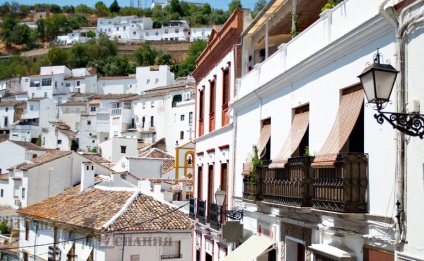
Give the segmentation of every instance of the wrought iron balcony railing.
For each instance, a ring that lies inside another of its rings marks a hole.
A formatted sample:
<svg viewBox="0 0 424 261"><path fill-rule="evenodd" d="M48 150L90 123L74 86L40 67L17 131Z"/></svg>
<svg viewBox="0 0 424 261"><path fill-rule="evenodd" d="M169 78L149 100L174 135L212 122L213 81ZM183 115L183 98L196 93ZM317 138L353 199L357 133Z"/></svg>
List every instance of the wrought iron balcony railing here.
<svg viewBox="0 0 424 261"><path fill-rule="evenodd" d="M197 219L196 218L196 214L195 212L196 200L198 199L190 199L189 206L189 218L193 220Z"/></svg>
<svg viewBox="0 0 424 261"><path fill-rule="evenodd" d="M219 208L220 208L217 204L213 203L211 203L210 210L210 226L211 228L216 230L220 230L221 224L220 225L219 214Z"/></svg>
<svg viewBox="0 0 424 261"><path fill-rule="evenodd" d="M367 154L361 153L339 153L333 168L322 168L314 169L314 180L313 184L314 190L313 208L330 211L352 213L367 213L367 201L366 199L368 183L368 177L367 173L368 159Z"/></svg>
<svg viewBox="0 0 424 261"><path fill-rule="evenodd" d="M199 200L198 203L198 208L197 215L199 223L206 225L207 223L206 209L207 207L206 201Z"/></svg>

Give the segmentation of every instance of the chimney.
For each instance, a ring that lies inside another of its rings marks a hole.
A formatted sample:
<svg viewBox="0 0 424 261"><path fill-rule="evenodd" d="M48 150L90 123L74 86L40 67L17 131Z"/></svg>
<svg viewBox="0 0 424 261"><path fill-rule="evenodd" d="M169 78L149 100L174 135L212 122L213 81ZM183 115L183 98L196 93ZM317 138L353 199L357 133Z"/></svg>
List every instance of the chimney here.
<svg viewBox="0 0 424 261"><path fill-rule="evenodd" d="M81 168L81 180L80 191L82 192L84 191L88 188L94 185L94 177L95 173L94 170L94 166L92 162L83 162Z"/></svg>

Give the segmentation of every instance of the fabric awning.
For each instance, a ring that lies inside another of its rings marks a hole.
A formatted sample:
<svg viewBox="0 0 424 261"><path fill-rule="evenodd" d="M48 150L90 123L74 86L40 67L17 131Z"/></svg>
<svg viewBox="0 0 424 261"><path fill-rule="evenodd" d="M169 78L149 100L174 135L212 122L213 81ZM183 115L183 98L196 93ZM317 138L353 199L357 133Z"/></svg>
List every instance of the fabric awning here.
<svg viewBox="0 0 424 261"><path fill-rule="evenodd" d="M344 250L333 246L322 244L312 244L309 248L311 251L330 258L336 260L344 261L347 260L356 260L355 255L350 252Z"/></svg>
<svg viewBox="0 0 424 261"><path fill-rule="evenodd" d="M251 261L259 256L272 246L275 244L270 238L262 237L257 235L253 235L240 246L228 255L222 260L227 261L241 261L239 260L247 261Z"/></svg>
<svg viewBox="0 0 424 261"><path fill-rule="evenodd" d="M362 108L364 99L364 92L362 86L357 86L359 87L351 88L343 93L337 115L334 124L326 141L320 151L315 157L314 162L312 163L312 167L329 166L336 160L338 152L339 153L349 137L354 127Z"/></svg>
<svg viewBox="0 0 424 261"><path fill-rule="evenodd" d="M295 114L292 123L290 132L281 150L278 155L274 158L268 168L283 168L288 161L288 160L296 150L298 147L307 130L309 123L309 110L305 110Z"/></svg>
<svg viewBox="0 0 424 261"><path fill-rule="evenodd" d="M265 154L266 150L266 146L270 138L271 134L271 125L269 124L263 126L261 132L260 131L260 136L257 145L258 153L260 157L260 158Z"/></svg>
<svg viewBox="0 0 424 261"><path fill-rule="evenodd" d="M243 168L242 175L250 175L250 174L252 170L252 163L248 162L244 163L243 164Z"/></svg>

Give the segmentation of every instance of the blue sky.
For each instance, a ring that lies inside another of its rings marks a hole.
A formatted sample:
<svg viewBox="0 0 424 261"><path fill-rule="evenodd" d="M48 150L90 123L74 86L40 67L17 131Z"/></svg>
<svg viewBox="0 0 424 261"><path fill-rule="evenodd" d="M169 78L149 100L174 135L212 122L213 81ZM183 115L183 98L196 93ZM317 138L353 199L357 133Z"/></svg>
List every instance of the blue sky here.
<svg viewBox="0 0 424 261"><path fill-rule="evenodd" d="M74 0L70 1L66 0L62 1L54 0L9 0L9 3L15 1L20 4L31 5L38 3L56 4L63 5L72 5L76 6L82 3L92 7L94 7L95 3L100 0ZM194 2L208 2L212 8L219 9L228 10L228 5L232 0L188 0ZM241 0L242 6L245 8L249 8L253 10L255 4L258 0ZM129 6L131 1L132 0L118 0L119 6ZM147 5L147 6L151 7L152 0L140 0L143 8ZM101 0L108 6L114 1L112 0ZM3 4L6 0L0 0L0 3ZM136 6L139 0L134 0ZM164 2L164 0L156 0L159 2Z"/></svg>

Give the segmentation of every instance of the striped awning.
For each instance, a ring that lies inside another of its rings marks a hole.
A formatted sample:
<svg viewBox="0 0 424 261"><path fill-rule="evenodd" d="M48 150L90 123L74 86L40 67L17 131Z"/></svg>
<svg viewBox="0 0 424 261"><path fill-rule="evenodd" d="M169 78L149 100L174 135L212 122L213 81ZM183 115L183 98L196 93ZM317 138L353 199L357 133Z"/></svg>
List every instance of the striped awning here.
<svg viewBox="0 0 424 261"><path fill-rule="evenodd" d="M278 155L274 158L268 168L284 168L285 164L288 163L288 160L293 154L297 149L308 128L309 122L309 108L306 110L300 111L294 115L292 123L290 132L281 150Z"/></svg>
<svg viewBox="0 0 424 261"><path fill-rule="evenodd" d="M253 235L240 246L224 258L223 261L251 261L259 256L267 250L275 245L273 241L269 238L263 237L257 235Z"/></svg>
<svg viewBox="0 0 424 261"><path fill-rule="evenodd" d="M260 158L265 154L266 150L266 146L270 138L271 134L271 125L269 124L265 125L264 125L261 130L259 140L257 144L258 153L260 157Z"/></svg>
<svg viewBox="0 0 424 261"><path fill-rule="evenodd" d="M356 123L362 108L364 100L364 92L362 86L358 86L344 91L341 100L336 119L324 145L316 156L312 165L316 167L325 166L332 166L336 159L338 154L342 149L349 137Z"/></svg>

